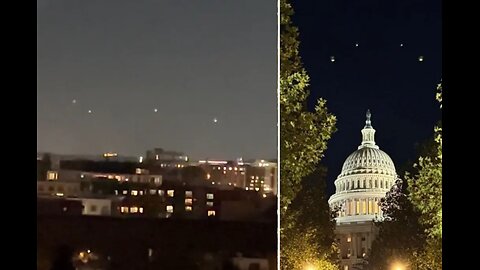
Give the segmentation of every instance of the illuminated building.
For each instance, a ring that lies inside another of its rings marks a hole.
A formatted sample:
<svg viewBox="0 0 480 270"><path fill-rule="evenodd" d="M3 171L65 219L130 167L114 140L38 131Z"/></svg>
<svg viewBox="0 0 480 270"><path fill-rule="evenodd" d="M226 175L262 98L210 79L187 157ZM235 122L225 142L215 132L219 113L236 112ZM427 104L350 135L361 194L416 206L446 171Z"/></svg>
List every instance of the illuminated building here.
<svg viewBox="0 0 480 270"><path fill-rule="evenodd" d="M200 160L197 165L202 168L207 174L207 181L213 185L220 186L228 186L232 188L236 187L243 188L245 187L246 179L246 167L243 161L237 160L238 161L215 160Z"/></svg>
<svg viewBox="0 0 480 270"><path fill-rule="evenodd" d="M345 161L340 174L335 181L336 193L329 198L329 204L332 209L338 210L336 220L336 238L339 243L342 270L360 269L364 258L368 253L372 243L377 233L373 219L382 220L382 213L378 203L386 194L394 184L397 177L394 164L391 158L376 145L374 136L376 130L371 126L370 113L371 112L367 111L367 118L365 127L362 130L362 142L358 149L349 156Z"/></svg>
<svg viewBox="0 0 480 270"><path fill-rule="evenodd" d="M142 162L162 167L163 168L182 168L187 166L189 160L188 156L181 152L173 151L168 151L161 148L155 148L155 149L147 151L145 159L142 158Z"/></svg>
<svg viewBox="0 0 480 270"><path fill-rule="evenodd" d="M277 163L264 160L257 160L251 163L250 163L246 170L247 172L246 184L245 188L248 190L253 190L261 193L262 194L277 194Z"/></svg>

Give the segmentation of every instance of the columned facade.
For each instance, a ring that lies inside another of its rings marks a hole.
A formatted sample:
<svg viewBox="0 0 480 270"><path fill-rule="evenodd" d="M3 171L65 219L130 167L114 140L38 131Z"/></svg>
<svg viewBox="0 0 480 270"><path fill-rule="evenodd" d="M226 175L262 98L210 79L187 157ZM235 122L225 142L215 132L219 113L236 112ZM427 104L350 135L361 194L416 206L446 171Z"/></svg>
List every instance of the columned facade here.
<svg viewBox="0 0 480 270"><path fill-rule="evenodd" d="M349 156L343 164L342 171L335 181L336 193L330 197L329 202L331 208L337 211L336 226L336 238L340 248L341 270L361 269L364 257L368 254L377 232L372 220L382 220L382 212L379 206L379 202L386 194L394 184L397 177L394 164L390 157L377 146L375 142L375 131L371 124L371 116L370 111L367 111L367 118L365 127L362 130L362 142L358 149Z"/></svg>

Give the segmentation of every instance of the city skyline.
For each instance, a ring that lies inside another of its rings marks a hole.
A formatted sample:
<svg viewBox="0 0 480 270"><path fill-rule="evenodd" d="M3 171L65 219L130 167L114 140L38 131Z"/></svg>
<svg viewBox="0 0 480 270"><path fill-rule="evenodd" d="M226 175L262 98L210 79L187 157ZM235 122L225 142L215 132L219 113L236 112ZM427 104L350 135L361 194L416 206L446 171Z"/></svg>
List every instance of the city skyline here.
<svg viewBox="0 0 480 270"><path fill-rule="evenodd" d="M159 147L185 152L194 159L214 158L230 159L239 158L275 158L277 154L277 69L276 1L257 1L227 2L212 1L191 3L184 1L167 2L94 1L70 2L52 0L37 2L37 151L64 154L95 154L112 151L129 156L141 156L148 149Z"/></svg>

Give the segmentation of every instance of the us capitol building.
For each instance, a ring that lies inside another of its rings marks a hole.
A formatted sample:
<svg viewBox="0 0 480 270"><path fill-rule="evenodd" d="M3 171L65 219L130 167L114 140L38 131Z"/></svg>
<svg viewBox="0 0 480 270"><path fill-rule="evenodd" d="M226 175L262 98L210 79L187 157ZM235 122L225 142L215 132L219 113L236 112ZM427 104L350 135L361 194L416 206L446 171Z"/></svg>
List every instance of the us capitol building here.
<svg viewBox="0 0 480 270"><path fill-rule="evenodd" d="M366 116L366 126L361 130L362 136L362 143L345 161L340 174L335 181L336 193L330 197L329 202L331 209L338 209L336 221L336 238L339 245L341 264L341 270L345 270L362 269L363 259L368 253L372 243L377 233L377 229L372 220L382 220L382 212L378 204L394 184L397 177L394 164L391 158L376 145L374 136L376 130L372 127L370 110L368 110Z"/></svg>

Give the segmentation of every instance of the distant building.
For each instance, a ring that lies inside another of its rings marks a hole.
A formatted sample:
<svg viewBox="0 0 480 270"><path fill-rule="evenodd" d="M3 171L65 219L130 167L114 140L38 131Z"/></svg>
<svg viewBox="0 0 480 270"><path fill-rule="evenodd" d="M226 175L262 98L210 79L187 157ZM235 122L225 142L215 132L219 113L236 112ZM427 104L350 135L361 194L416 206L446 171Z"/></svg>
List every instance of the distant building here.
<svg viewBox="0 0 480 270"><path fill-rule="evenodd" d="M45 196L68 197L74 197L81 196L82 190L81 192L80 182L71 182L49 181L37 181L37 196Z"/></svg>
<svg viewBox="0 0 480 270"><path fill-rule="evenodd" d="M74 216L78 216L82 215L83 206L80 202L64 199L66 198L54 197L37 197L37 215L55 216L59 215Z"/></svg>
<svg viewBox="0 0 480 270"><path fill-rule="evenodd" d="M181 168L186 166L189 160L187 155L181 152L173 151L168 151L161 148L154 148L156 149L146 151L146 158L141 161L150 164L154 164L163 168Z"/></svg>
<svg viewBox="0 0 480 270"><path fill-rule="evenodd" d="M134 162L99 161L75 160L68 160L60 162L60 169L57 171L49 171L47 174L47 180L73 181L73 182L86 181L98 178L105 178L119 181L120 182L131 182L150 183L158 185L161 185L163 179L162 175L152 175L149 171L139 164Z"/></svg>
<svg viewBox="0 0 480 270"><path fill-rule="evenodd" d="M84 215L103 216L110 216L112 213L112 199L108 198L70 198L67 200L77 201L82 203L83 209L82 214Z"/></svg>
<svg viewBox="0 0 480 270"><path fill-rule="evenodd" d="M261 193L263 195L272 194L277 195L277 163L264 160L255 160L254 162L250 163L248 167L246 167L246 183L245 190L254 190Z"/></svg>
<svg viewBox="0 0 480 270"><path fill-rule="evenodd" d="M197 165L202 168L207 174L207 181L214 185L219 185L235 187L241 188L245 188L246 180L246 167L244 163L240 161L214 160L200 160Z"/></svg>

